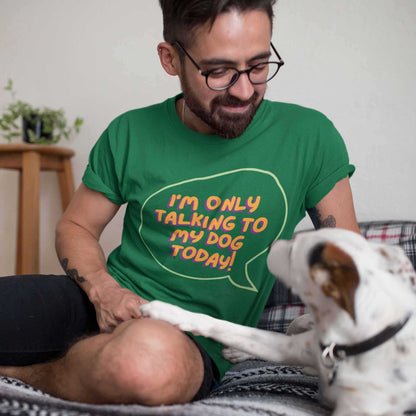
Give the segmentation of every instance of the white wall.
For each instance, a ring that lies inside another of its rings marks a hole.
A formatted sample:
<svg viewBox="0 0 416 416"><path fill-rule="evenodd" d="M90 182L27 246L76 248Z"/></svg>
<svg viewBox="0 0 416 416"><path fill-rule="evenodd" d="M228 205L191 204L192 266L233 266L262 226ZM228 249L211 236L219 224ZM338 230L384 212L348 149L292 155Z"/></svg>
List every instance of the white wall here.
<svg viewBox="0 0 416 416"><path fill-rule="evenodd" d="M352 181L358 219L416 219L415 165L416 93L416 0L280 0L276 9L277 18L273 40L286 63L276 79L270 85L267 98L297 103L319 109L332 119L344 137L352 160L357 169ZM180 90L177 80L166 75L159 66L155 45L162 39L161 11L156 0L0 0L0 85L5 85L9 77L13 79L19 98L37 105L64 107L70 120L79 115L86 119L81 134L62 144L77 151L73 164L76 185L80 183L90 148L111 119L125 110L158 102ZM14 273L18 172L0 170L0 276ZM41 273L61 273L54 251L54 226L61 213L56 176L53 172L43 172L41 178ZM119 215L103 235L102 243L107 253L119 242L123 216ZM0 94L0 109L4 108L10 99L3 90Z"/></svg>

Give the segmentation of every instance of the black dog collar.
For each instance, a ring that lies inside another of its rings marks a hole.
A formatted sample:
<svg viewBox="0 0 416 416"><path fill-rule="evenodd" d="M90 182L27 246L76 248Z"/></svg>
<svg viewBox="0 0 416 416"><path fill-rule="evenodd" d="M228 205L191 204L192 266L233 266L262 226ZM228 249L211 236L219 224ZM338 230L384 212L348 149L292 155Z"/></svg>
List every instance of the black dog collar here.
<svg viewBox="0 0 416 416"><path fill-rule="evenodd" d="M371 350L381 345L393 337L404 327L412 315L408 314L403 320L393 325L389 325L383 330L377 334L361 342L350 345L342 345L334 343L327 345L320 344L322 351L322 358L323 362L326 367L333 367L336 361L345 359L346 357L361 354Z"/></svg>

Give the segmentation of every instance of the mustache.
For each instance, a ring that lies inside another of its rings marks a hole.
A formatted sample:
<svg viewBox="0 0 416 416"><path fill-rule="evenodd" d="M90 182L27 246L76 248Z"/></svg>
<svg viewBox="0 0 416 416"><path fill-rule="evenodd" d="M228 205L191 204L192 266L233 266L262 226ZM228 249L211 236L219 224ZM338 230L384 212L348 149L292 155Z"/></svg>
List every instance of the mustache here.
<svg viewBox="0 0 416 416"><path fill-rule="evenodd" d="M255 91L252 96L247 100L241 100L238 98L227 93L223 96L217 97L213 100L213 104L216 105L220 105L234 107L243 107L247 105L255 103L258 98L259 94Z"/></svg>

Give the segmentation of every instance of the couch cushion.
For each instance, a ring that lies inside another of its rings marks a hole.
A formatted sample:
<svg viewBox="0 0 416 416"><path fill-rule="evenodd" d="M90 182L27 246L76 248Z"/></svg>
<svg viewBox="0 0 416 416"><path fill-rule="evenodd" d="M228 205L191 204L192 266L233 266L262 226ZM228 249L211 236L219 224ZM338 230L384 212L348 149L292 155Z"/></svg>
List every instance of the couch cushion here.
<svg viewBox="0 0 416 416"><path fill-rule="evenodd" d="M416 268L416 222L412 221L373 221L371 222L363 222L359 223L362 234L370 241L378 243L383 243L391 245L397 245L401 246L411 261L414 267Z"/></svg>

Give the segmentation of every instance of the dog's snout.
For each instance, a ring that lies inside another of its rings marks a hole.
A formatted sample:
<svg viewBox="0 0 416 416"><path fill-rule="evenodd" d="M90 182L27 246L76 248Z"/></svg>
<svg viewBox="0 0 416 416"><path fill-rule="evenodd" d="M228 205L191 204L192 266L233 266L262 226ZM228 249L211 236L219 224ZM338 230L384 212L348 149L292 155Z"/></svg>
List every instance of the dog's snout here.
<svg viewBox="0 0 416 416"><path fill-rule="evenodd" d="M315 265L323 263L322 262L322 256L325 245L323 244L317 244L311 251L309 255L308 263L310 268Z"/></svg>

